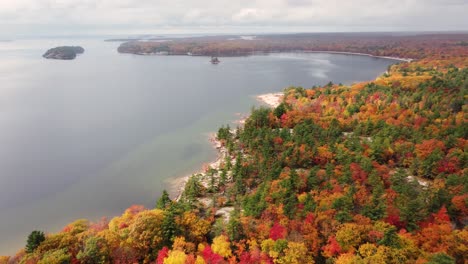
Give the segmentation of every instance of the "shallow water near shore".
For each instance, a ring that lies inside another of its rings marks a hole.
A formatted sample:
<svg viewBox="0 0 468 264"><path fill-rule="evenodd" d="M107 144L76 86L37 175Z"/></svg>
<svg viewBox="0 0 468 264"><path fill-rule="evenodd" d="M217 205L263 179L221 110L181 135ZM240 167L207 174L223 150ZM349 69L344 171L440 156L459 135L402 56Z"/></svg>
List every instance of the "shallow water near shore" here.
<svg viewBox="0 0 468 264"><path fill-rule="evenodd" d="M80 218L97 220L102 216L116 216L132 204L142 204L150 208L164 189L169 187L169 179L198 171L202 165L215 159L216 153L208 140L208 134L217 130L220 125L231 123L240 117L235 113L248 113L252 105L259 105L254 95L279 91L290 85L309 87L330 82L349 84L354 82L374 79L396 61L387 59L337 54L276 54L259 56L220 58L221 64L211 65L208 57L168 56L141 56L116 53L117 43L105 42L100 39L45 39L0 42L0 172L0 255L11 254L24 245L27 235L36 229L54 233L71 221ZM85 48L85 53L72 61L45 60L40 57L49 48L61 45L79 45Z"/></svg>

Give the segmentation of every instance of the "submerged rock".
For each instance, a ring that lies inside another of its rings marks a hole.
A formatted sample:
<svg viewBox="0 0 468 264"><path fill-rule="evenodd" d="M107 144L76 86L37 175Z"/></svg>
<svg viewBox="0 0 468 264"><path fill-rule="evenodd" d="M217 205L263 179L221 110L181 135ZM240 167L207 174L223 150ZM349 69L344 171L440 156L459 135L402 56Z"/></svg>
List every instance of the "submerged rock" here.
<svg viewBox="0 0 468 264"><path fill-rule="evenodd" d="M81 54L84 53L84 48L83 48L79 46L60 46L62 47L58 47L50 49L43 55L44 58L49 59L70 60L72 60L76 58L77 54Z"/></svg>

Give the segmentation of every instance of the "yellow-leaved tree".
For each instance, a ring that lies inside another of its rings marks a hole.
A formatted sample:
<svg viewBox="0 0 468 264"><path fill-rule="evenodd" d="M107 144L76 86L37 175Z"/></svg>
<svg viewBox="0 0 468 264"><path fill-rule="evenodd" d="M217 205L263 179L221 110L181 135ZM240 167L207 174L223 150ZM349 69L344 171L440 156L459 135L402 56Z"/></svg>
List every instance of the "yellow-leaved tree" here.
<svg viewBox="0 0 468 264"><path fill-rule="evenodd" d="M187 258L186 254L182 251L178 250L171 250L167 258L164 259L164 264L185 264Z"/></svg>
<svg viewBox="0 0 468 264"><path fill-rule="evenodd" d="M227 236L223 235L221 235L219 236L214 238L213 242L211 247L212 247L213 252L214 252L225 258L227 258L231 256L232 254L232 252L230 248L230 243Z"/></svg>

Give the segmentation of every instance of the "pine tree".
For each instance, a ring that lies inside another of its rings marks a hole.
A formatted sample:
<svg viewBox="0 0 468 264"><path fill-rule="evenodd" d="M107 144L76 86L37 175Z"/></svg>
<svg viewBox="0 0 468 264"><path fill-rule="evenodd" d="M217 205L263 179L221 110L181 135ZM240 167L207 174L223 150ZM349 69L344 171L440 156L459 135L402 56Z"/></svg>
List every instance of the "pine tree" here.
<svg viewBox="0 0 468 264"><path fill-rule="evenodd" d="M231 212L229 222L227 226L227 232L229 237L231 241L237 241L241 240L244 236L242 232L242 226L240 220L240 210L236 208L236 209Z"/></svg>
<svg viewBox="0 0 468 264"><path fill-rule="evenodd" d="M172 201L171 200L167 191L165 190L164 189L161 197L160 197L156 203L156 208L159 209L163 209L170 205Z"/></svg>
<svg viewBox="0 0 468 264"><path fill-rule="evenodd" d="M180 231L177 226L175 219L176 215L176 207L171 205L165 210L164 214L164 218L162 222L162 230L163 238L162 245L164 246L171 247L174 239L180 232Z"/></svg>
<svg viewBox="0 0 468 264"><path fill-rule="evenodd" d="M27 243L25 248L27 253L31 253L45 240L45 236L43 232L35 230L36 231L32 231L30 235L28 236Z"/></svg>

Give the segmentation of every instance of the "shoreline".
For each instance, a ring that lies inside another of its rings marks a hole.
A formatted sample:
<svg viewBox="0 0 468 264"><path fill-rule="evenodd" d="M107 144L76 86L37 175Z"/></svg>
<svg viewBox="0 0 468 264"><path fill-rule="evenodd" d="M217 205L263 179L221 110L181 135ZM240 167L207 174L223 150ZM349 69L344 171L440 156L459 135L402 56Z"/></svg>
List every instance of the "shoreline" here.
<svg viewBox="0 0 468 264"><path fill-rule="evenodd" d="M180 200L185 189L185 186L189 179L194 175L200 175L205 176L208 169L220 170L223 163L228 153L227 149L222 144L217 138L215 132L213 132L208 134L208 140L213 148L216 152L216 159L210 162L202 164L200 169L192 173L182 176L178 176L168 180L168 191L170 198L176 201ZM276 108L280 104L282 100L283 92L279 92L275 93L270 93L258 95L255 96L256 100L272 108ZM244 115L237 113L240 118L232 123L242 126L244 125L245 121L250 115Z"/></svg>
<svg viewBox="0 0 468 264"><path fill-rule="evenodd" d="M281 104L284 94L283 92L274 92L276 93L271 93L263 94L255 96L256 100L272 108L276 108L277 107Z"/></svg>
<svg viewBox="0 0 468 264"><path fill-rule="evenodd" d="M176 201L179 201L185 189L185 186L188 181L193 175L204 174L208 168L219 169L219 168L224 157L221 152L222 146L220 141L216 137L216 133L213 132L208 134L208 140L213 148L216 152L216 157L214 161L207 162L202 164L200 169L197 169L197 171L187 174L183 176L177 176L173 178L168 179L167 183L168 185L168 191L170 198Z"/></svg>
<svg viewBox="0 0 468 264"><path fill-rule="evenodd" d="M271 51L267 52L261 51L253 52L248 52L242 55L223 55L221 54L217 57L240 57L260 55L278 54L285 53L285 54L290 53L304 53L302 54L315 53L338 54L345 55L365 56L369 57L387 59L400 61L407 62L411 62L415 59L390 56L383 56L375 55L367 53L351 52L341 51L309 50L292 50L290 51ZM181 54L162 53L158 53L152 52L154 53L132 52L119 52L117 53L126 54L130 54L142 56L150 56L154 55L165 56L173 56L206 57L210 57L210 55L197 54L179 53Z"/></svg>
<svg viewBox="0 0 468 264"><path fill-rule="evenodd" d="M365 53L337 51L301 51L301 53L321 53L338 54L349 55L366 56L370 57L388 59L402 61L407 62L411 62L415 59L407 58L405 58L389 56L381 56Z"/></svg>
<svg viewBox="0 0 468 264"><path fill-rule="evenodd" d="M194 175L200 175L205 176L208 169L211 168L217 170L221 170L221 165L226 157L227 153L227 150L216 137L216 132L209 133L208 139L212 146L216 151L216 160L203 164L201 169L193 173L183 176L179 176L169 179L169 194L170 198L179 201L185 189L185 186L189 179ZM257 95L254 96L257 101L269 107L274 108L278 107L282 102L284 94L283 92L274 92ZM329 51L302 51L299 53L324 53L337 54L361 56L389 59L407 62L413 61L414 59L394 57L376 56L371 54L347 52ZM244 115L237 113L240 118L232 123L242 126L244 125L246 120L250 115Z"/></svg>

